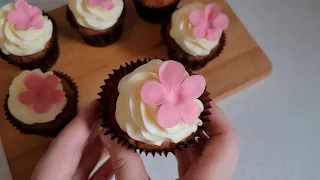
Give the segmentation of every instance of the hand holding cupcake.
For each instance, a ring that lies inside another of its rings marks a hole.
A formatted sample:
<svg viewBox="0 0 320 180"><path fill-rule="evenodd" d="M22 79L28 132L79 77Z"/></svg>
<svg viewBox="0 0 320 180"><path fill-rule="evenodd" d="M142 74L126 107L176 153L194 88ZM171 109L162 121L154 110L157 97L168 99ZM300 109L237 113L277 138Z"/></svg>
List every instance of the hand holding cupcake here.
<svg viewBox="0 0 320 180"><path fill-rule="evenodd" d="M103 126L111 131L108 131L129 147L133 147L152 154L173 152L177 149L188 146L197 142L196 139L200 134L203 123L202 118L202 112L207 112L210 100L209 95L205 90L206 84L205 80L202 76L189 74L179 62L173 61L164 61L156 59L149 61L139 61L115 71L113 75L111 75L102 88L101 97L99 101L102 106L101 112L104 120Z"/></svg>
<svg viewBox="0 0 320 180"><path fill-rule="evenodd" d="M206 4L208 5L196 2L194 3L188 4L175 11L172 15L171 21L162 26L162 34L168 49L169 56L174 59L181 61L193 69L196 70L201 68L214 58L218 56L225 44L223 31L228 28L229 22L228 18L225 14L221 13L221 9L219 5L215 4Z"/></svg>
<svg viewBox="0 0 320 180"><path fill-rule="evenodd" d="M55 23L51 17L43 14L43 12L37 7L31 6L24 0L17 0L15 4L11 3L7 4L0 9L0 37L1 41L0 45L1 51L1 57L6 60L11 64L18 66L23 69L29 69L40 68L44 70L50 69L57 59L59 54L59 50L57 40L57 31Z"/></svg>

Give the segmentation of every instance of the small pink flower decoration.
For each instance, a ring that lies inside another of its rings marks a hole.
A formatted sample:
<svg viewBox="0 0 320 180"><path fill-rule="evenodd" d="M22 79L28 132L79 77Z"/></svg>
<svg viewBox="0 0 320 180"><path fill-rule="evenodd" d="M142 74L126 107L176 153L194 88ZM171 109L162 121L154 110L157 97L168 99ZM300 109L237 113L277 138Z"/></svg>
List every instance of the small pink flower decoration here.
<svg viewBox="0 0 320 180"><path fill-rule="evenodd" d="M47 113L50 109L52 105L53 104L57 104L61 103L64 99L65 97L65 93L61 90L57 89L58 84L59 86L60 80L57 76L53 75L49 75L45 77L40 76L36 74L29 74L24 80L24 84L27 89L27 91L22 92L19 97L20 102L26 105L32 105L35 112L40 113Z"/></svg>
<svg viewBox="0 0 320 180"><path fill-rule="evenodd" d="M159 72L159 76L160 82L154 81L150 81L144 84L141 90L141 96L143 101L147 104L153 106L160 106L158 114L158 123L164 128L171 128L175 126L182 120L188 124L192 124L196 122L201 112L199 105L194 100L198 98L203 94L206 84L204 77L197 75L193 75L189 77L185 78L185 70L183 66L179 63L175 61L166 61L161 65Z"/></svg>
<svg viewBox="0 0 320 180"><path fill-rule="evenodd" d="M36 29L40 29L43 28L43 22L41 18L42 14L42 11L37 7L33 7L28 4L25 0L17 0L15 4L15 6L16 10L13 10L9 12L7 18L10 23L15 25L15 28L18 30L26 30L32 27Z"/></svg>
<svg viewBox="0 0 320 180"><path fill-rule="evenodd" d="M114 6L113 0L88 0L89 5L96 6L100 6L104 8L106 10L111 10Z"/></svg>
<svg viewBox="0 0 320 180"><path fill-rule="evenodd" d="M220 30L226 30L229 24L229 20L228 18L225 14L221 13L221 9L219 5L215 4L208 4L205 8L204 12L199 10L195 10L190 13L189 16L189 20L192 25L194 25L193 34L197 39L207 38L210 41L218 41L221 36Z"/></svg>

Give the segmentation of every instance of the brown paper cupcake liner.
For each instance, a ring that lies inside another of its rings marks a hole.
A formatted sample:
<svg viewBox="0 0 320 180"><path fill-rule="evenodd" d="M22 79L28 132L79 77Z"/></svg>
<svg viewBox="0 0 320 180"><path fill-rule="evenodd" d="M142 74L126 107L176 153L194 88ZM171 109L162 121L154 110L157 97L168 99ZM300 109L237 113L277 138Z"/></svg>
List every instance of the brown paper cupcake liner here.
<svg viewBox="0 0 320 180"><path fill-rule="evenodd" d="M67 7L67 11L66 13L67 19L69 23L80 35L83 40L89 45L96 47L102 47L110 45L114 43L121 37L123 30L124 19L125 13L125 5L124 3L124 8L122 13L120 17L116 23L111 27L105 30L92 30L88 28L83 27L77 23L75 18L69 7Z"/></svg>
<svg viewBox="0 0 320 180"><path fill-rule="evenodd" d="M206 65L211 61L212 61L216 58L222 53L226 43L226 37L225 32L223 32L220 40L218 46L211 51L209 55L205 56L193 56L183 51L180 47L170 35L169 33L171 26L171 21L166 21L166 23L163 23L161 27L161 34L167 48L168 56L172 59L174 59L179 62L186 66L186 68L189 68L193 70L198 70L202 68Z"/></svg>
<svg viewBox="0 0 320 180"><path fill-rule="evenodd" d="M163 7L150 7L145 4L140 0L133 0L136 10L137 14L141 17L139 18L143 19L143 20L153 24L161 23L165 21L171 17L171 15L176 8L179 2L179 0L177 0L173 3L170 5Z"/></svg>
<svg viewBox="0 0 320 180"><path fill-rule="evenodd" d="M37 53L31 55L25 56L18 56L10 54L11 55L7 55L0 51L0 56L10 64L14 66L16 66L22 69L23 70L30 70L39 68L43 71L48 71L56 62L59 56L60 51L59 50L57 25L55 21L49 14L45 13L44 14L52 21L53 27L53 33L51 38L46 45L45 49Z"/></svg>
<svg viewBox="0 0 320 180"><path fill-rule="evenodd" d="M105 80L105 84L101 87L102 91L99 94L100 97L98 101L101 104L100 115L103 120L102 127L103 127L109 130L105 134L111 135L112 139L117 139L118 143L128 148L137 151L141 154L143 151L147 156L150 152L154 157L156 153L157 154L162 155L162 154L166 155L170 152L174 154L176 149L181 150L184 148L187 148L194 144L196 145L198 137L202 137L201 133L202 134L205 128L205 123L208 122L208 117L210 113L209 109L211 108L210 102L211 100L209 96L210 93L206 91L203 94L199 99L204 105L205 110L201 114L199 118L203 120L204 126L199 126L197 131L182 141L178 143L166 142L160 146L152 145L137 141L129 137L127 133L121 130L121 129L117 123L115 116L116 104L119 93L118 88L119 81L126 75L130 73L140 66L146 63L152 59L147 59L141 60L139 59L135 62L131 61L124 66L120 66L120 69L113 71L113 74L109 74L109 78Z"/></svg>
<svg viewBox="0 0 320 180"><path fill-rule="evenodd" d="M24 134L31 134L40 135L48 137L56 137L68 123L76 117L78 113L78 89L76 85L71 78L67 75L61 72L53 71L55 75L60 78L63 85L63 89L66 93L67 103L65 107L60 114L57 115L56 119L50 122L44 123L38 123L30 125L22 122L15 118L11 113L8 107L8 100L9 96L8 94L5 100L4 109L8 121L19 131Z"/></svg>

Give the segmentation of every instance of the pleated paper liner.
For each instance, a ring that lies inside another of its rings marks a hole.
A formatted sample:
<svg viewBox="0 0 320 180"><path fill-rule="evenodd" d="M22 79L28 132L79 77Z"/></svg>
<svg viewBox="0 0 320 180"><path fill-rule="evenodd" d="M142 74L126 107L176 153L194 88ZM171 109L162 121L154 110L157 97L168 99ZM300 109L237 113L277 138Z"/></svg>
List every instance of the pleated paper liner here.
<svg viewBox="0 0 320 180"><path fill-rule="evenodd" d="M170 152L175 153L175 150L181 150L190 146L197 143L197 139L201 137L203 132L205 128L205 123L208 122L208 117L210 113L209 109L211 108L210 101L209 92L205 91L199 99L201 100L204 105L204 111L200 114L200 119L204 122L204 126L199 126L197 131L178 143L166 142L160 146L147 144L142 142L137 141L129 137L127 133L122 130L117 123L115 116L116 105L117 99L119 95L118 88L119 81L126 75L134 71L138 67L146 63L151 60L150 58L142 60L139 59L135 62L131 61L124 66L120 66L120 69L113 71L113 74L109 74L109 78L105 80L105 84L101 87L102 91L99 94L100 97L98 101L101 105L100 114L101 118L103 119L102 126L108 130L106 133L107 134L111 135L112 139L117 139L118 143L128 148L128 149L132 149L141 153L144 152L147 156L150 152L153 156L156 154L162 155L162 154L166 155Z"/></svg>
<svg viewBox="0 0 320 180"><path fill-rule="evenodd" d="M57 59L58 61L59 53L58 34L57 25L55 21L51 16L46 13L43 13L52 21L53 27L53 33L51 38L47 43L44 50L34 54L25 56L17 56L12 54L8 55L4 54L1 50L0 55L2 59L6 60L9 64L16 66L22 69L23 70L30 70L39 68L43 71L47 71L56 63Z"/></svg>
<svg viewBox="0 0 320 180"><path fill-rule="evenodd" d="M124 3L124 8L122 13L117 22L111 27L105 30L93 30L82 26L77 23L75 18L69 7L67 7L67 11L66 13L67 19L69 23L80 35L83 40L89 45L97 47L102 47L110 45L114 43L121 37L123 30L124 19L125 13L125 5Z"/></svg>
<svg viewBox="0 0 320 180"><path fill-rule="evenodd" d="M40 135L48 137L56 137L68 123L76 117L78 113L78 89L76 85L71 78L67 75L61 72L53 71L55 75L60 78L63 85L63 89L66 94L67 102L66 106L64 108L61 113L57 115L55 120L45 123L38 123L30 125L24 123L20 121L13 116L8 108L8 100L9 96L8 94L5 100L4 109L8 121L19 131L24 134L31 134Z"/></svg>
<svg viewBox="0 0 320 180"><path fill-rule="evenodd" d="M225 32L223 32L220 40L218 46L211 50L210 54L206 56L194 56L187 53L183 51L180 47L170 35L169 32L171 28L171 21L169 20L162 24L161 29L161 34L167 48L168 56L172 59L178 61L187 67L193 70L198 70L202 68L207 65L210 61L212 61L216 58L222 53L226 43L226 36Z"/></svg>
<svg viewBox="0 0 320 180"><path fill-rule="evenodd" d="M143 19L143 20L153 24L161 23L168 19L176 8L176 7L179 2L179 0L172 0L172 3L168 5L165 6L153 7L143 2L141 1L143 0L133 0L136 10L137 14L141 17L139 18Z"/></svg>

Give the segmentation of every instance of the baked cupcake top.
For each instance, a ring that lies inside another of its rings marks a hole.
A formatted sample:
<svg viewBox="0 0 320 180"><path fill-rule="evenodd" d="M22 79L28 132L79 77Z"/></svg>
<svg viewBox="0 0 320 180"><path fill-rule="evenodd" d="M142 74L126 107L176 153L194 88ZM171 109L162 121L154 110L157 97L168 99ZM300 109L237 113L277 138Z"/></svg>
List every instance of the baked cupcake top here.
<svg viewBox="0 0 320 180"><path fill-rule="evenodd" d="M12 54L18 56L25 56L34 54L43 50L48 42L52 37L53 27L52 21L47 17L49 16L44 16L42 11L37 7L31 6L24 0L17 0L15 4L11 3L4 5L0 10L0 45L1 49L4 54L8 55Z"/></svg>
<svg viewBox="0 0 320 180"><path fill-rule="evenodd" d="M118 20L122 13L124 8L124 4L123 0L69 0L69 4L68 6L69 8L72 12L78 24L86 28L88 28L94 30L104 30L109 28L113 26Z"/></svg>
<svg viewBox="0 0 320 180"><path fill-rule="evenodd" d="M195 56L205 56L210 54L211 50L215 48L219 43L223 30L227 29L229 22L228 18L225 14L221 13L221 9L219 5L215 4L205 4L198 2L187 4L177 10L172 14L171 23L170 35L180 47L184 51L189 54Z"/></svg>
<svg viewBox="0 0 320 180"><path fill-rule="evenodd" d="M61 113L67 102L67 99L63 90L63 86L59 78L50 71L43 73L40 69L36 69L31 71L27 70L22 72L16 77L14 79L9 89L8 107L11 114L17 119L22 122L26 124L45 123L54 120L59 113Z"/></svg>
<svg viewBox="0 0 320 180"><path fill-rule="evenodd" d="M199 75L192 75L191 77L181 64L175 61L168 61L164 62L156 59L149 62L135 69L132 73L128 74L121 79L118 86L119 95L117 101L115 114L118 125L124 131L132 138L138 141L159 146L165 142L171 142L178 143L197 131L198 126L202 126L202 121L198 118L204 108L202 102L198 99L204 92L206 84L205 79Z"/></svg>

